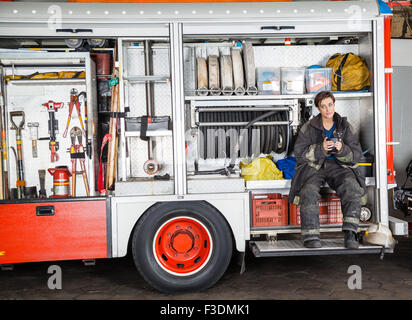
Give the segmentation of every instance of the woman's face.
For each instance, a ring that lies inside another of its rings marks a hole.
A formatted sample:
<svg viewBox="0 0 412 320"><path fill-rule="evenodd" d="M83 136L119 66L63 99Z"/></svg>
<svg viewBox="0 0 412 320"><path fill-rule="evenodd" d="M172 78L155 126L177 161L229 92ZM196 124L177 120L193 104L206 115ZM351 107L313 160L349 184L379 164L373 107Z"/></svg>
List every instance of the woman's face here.
<svg viewBox="0 0 412 320"><path fill-rule="evenodd" d="M319 103L318 109L323 119L333 119L333 116L335 112L335 104L332 99L333 98L328 97L324 99Z"/></svg>

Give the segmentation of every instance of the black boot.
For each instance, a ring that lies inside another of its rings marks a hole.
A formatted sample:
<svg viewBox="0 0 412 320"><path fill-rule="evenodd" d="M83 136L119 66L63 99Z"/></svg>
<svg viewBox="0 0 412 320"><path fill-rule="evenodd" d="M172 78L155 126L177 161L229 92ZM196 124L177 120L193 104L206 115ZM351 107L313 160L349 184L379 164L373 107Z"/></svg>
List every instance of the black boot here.
<svg viewBox="0 0 412 320"><path fill-rule="evenodd" d="M320 239L314 239L310 240L304 241L304 246L307 248L321 248L321 244Z"/></svg>
<svg viewBox="0 0 412 320"><path fill-rule="evenodd" d="M354 232L349 230L345 230L344 245L346 248L351 249L358 249L359 247L359 243L357 235L358 234Z"/></svg>

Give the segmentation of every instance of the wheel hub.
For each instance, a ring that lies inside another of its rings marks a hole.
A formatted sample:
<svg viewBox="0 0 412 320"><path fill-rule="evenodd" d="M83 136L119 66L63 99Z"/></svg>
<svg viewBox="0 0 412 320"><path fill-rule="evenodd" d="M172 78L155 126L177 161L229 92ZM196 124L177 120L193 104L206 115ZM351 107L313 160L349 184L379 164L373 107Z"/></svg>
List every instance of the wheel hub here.
<svg viewBox="0 0 412 320"><path fill-rule="evenodd" d="M154 252L156 259L165 270L171 273L182 275L187 275L199 271L205 265L209 258L211 253L211 239L207 230L204 225L194 218L184 217L179 217L168 221L159 228L154 240Z"/></svg>
<svg viewBox="0 0 412 320"><path fill-rule="evenodd" d="M190 251L194 246L194 236L190 231L186 230L180 230L175 232L172 236L170 241L172 249L173 249L178 253L186 253Z"/></svg>

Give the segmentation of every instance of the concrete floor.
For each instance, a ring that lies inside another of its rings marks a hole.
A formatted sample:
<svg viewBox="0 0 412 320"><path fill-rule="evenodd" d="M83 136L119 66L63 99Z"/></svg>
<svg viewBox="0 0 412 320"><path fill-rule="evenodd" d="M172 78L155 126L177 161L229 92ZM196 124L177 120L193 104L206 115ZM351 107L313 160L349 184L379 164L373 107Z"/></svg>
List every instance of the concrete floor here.
<svg viewBox="0 0 412 320"><path fill-rule="evenodd" d="M0 271L0 299L76 299L80 300L97 299L137 299L168 300L197 299L201 300L240 299L244 300L255 299L357 299L412 299L412 238L400 238L394 254L386 254L382 261L378 255L352 255L262 258L256 258L249 254L246 258L246 271L242 276L239 272L240 268L233 260L223 278L209 290L197 293L174 295L159 293L150 287L137 272L130 256L124 258L97 260L95 266L84 266L81 261L70 261L47 263L36 263L16 264L13 271ZM62 290L50 290L47 285L49 275L46 270L54 263L62 268ZM362 271L362 290L352 290L348 288L348 280L350 276L347 269L352 265L359 265Z"/></svg>

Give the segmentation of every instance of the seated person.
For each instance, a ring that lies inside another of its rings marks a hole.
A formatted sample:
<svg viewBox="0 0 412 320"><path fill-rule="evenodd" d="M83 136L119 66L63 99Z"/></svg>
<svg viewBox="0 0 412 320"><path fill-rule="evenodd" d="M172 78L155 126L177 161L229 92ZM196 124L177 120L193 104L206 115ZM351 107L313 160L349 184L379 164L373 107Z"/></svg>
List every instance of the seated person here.
<svg viewBox="0 0 412 320"><path fill-rule="evenodd" d="M335 98L330 91L322 91L315 96L315 104L320 113L302 126L294 146L294 153L297 160L296 171L293 177L290 190L289 201L300 206L301 228L302 239L306 248L321 248L320 235L319 208L318 201L321 197L320 188L326 182L340 196L343 214L343 222L342 229L345 234L344 243L346 248L355 249L359 246L357 232L361 208L361 198L365 201L366 194L365 179L360 176L357 166L362 153L360 144L352 127L345 117L341 117L335 110Z"/></svg>

